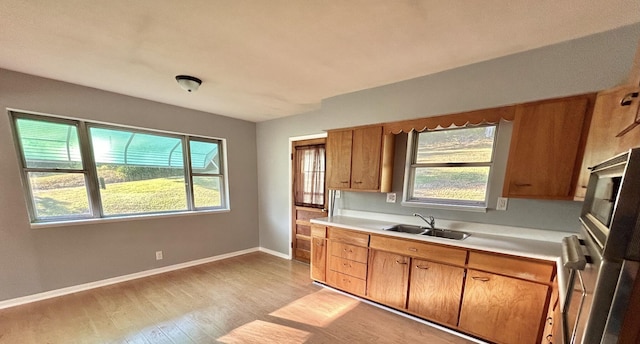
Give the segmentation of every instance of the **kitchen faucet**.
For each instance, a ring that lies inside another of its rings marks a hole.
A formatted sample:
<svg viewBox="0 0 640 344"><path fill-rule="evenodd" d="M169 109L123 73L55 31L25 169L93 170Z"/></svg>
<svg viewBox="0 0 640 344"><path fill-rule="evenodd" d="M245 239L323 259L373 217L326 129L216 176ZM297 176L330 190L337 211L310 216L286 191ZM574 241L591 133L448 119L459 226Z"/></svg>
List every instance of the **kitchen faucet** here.
<svg viewBox="0 0 640 344"><path fill-rule="evenodd" d="M428 216L428 219L418 213L413 213L413 216L415 216L419 217L427 223L431 228L431 229L435 229L435 218L432 216Z"/></svg>

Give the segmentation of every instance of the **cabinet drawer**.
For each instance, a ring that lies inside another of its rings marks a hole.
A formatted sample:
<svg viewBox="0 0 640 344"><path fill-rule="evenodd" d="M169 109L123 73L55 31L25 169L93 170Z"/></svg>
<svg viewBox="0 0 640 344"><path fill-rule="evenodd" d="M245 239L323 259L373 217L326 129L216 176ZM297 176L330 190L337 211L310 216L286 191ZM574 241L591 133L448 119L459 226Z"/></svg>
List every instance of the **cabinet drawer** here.
<svg viewBox="0 0 640 344"><path fill-rule="evenodd" d="M311 227L311 236L314 237L318 237L325 238L326 236L327 231L327 227L322 225L314 224L312 224Z"/></svg>
<svg viewBox="0 0 640 344"><path fill-rule="evenodd" d="M355 277L362 279L366 279L367 264L333 256L330 257L329 266L331 270L349 275Z"/></svg>
<svg viewBox="0 0 640 344"><path fill-rule="evenodd" d="M467 251L463 249L441 246L428 243L402 239L383 237L372 235L370 243L371 248L415 257L427 259L433 261L441 262L463 266L466 261Z"/></svg>
<svg viewBox="0 0 640 344"><path fill-rule="evenodd" d="M487 271L509 276L546 283L551 283L553 275L553 264L549 263L527 260L520 258L477 252L470 252L468 266L469 268Z"/></svg>
<svg viewBox="0 0 640 344"><path fill-rule="evenodd" d="M329 245L330 251L330 255L362 263L366 263L368 256L368 249L365 247L356 246L335 241L331 240Z"/></svg>
<svg viewBox="0 0 640 344"><path fill-rule="evenodd" d="M327 270L327 283L332 286L345 291L351 293L364 296L366 289L366 281L362 279L357 278L331 270Z"/></svg>
<svg viewBox="0 0 640 344"><path fill-rule="evenodd" d="M328 238L333 240L355 245L362 246L368 246L369 242L369 234L361 232L348 230L338 229L340 228L328 227Z"/></svg>

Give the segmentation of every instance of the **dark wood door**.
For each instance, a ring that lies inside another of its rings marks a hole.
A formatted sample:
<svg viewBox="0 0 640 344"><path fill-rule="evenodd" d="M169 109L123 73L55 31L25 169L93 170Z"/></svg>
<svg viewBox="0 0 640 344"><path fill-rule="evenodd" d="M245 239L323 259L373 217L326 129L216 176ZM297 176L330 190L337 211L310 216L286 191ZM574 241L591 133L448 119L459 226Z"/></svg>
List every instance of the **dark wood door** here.
<svg viewBox="0 0 640 344"><path fill-rule="evenodd" d="M293 259L309 263L311 256L311 218L327 217L326 208L326 199L325 166L326 162L325 151L325 138L310 140L294 141L292 149L293 196L292 213L292 244Z"/></svg>

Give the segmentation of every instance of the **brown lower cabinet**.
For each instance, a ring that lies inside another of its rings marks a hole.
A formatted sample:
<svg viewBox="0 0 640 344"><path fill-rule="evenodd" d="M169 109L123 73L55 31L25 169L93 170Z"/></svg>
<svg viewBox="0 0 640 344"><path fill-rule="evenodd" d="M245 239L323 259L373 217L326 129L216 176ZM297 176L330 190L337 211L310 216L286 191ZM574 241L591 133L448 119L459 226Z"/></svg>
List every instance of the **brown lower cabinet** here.
<svg viewBox="0 0 640 344"><path fill-rule="evenodd" d="M421 317L496 343L510 343L519 344L549 342L557 335L553 320L559 310L555 296L551 297L550 289L555 276L554 263L550 262L474 250L413 240L329 227L326 231L326 240L320 227L315 233L321 238L313 238L315 243L326 245L313 246L312 251L326 249L324 262L322 254L312 254L312 276L322 276L322 271L326 271L326 284L336 288Z"/></svg>
<svg viewBox="0 0 640 344"><path fill-rule="evenodd" d="M328 227L316 224L311 224L311 243L310 262L311 267L310 271L311 275L311 279L322 282L326 281L327 246L326 236Z"/></svg>
<svg viewBox="0 0 640 344"><path fill-rule="evenodd" d="M376 301L400 309L405 309L406 305L409 275L409 266L410 258L402 255L371 249L369 257L367 285L367 296Z"/></svg>
<svg viewBox="0 0 640 344"><path fill-rule="evenodd" d="M463 268L428 261L419 259L412 259L410 284L408 302L408 310L411 312L432 320L452 326L456 326L458 321L459 310L465 272Z"/></svg>
<svg viewBox="0 0 640 344"><path fill-rule="evenodd" d="M326 239L322 237L311 237L311 278L318 281L325 282L326 278L326 261L327 247Z"/></svg>
<svg viewBox="0 0 640 344"><path fill-rule="evenodd" d="M327 251L326 274L327 284L356 295L362 296L366 296L367 263L369 254L368 244L369 240L369 234L359 233L341 229L330 227L327 230Z"/></svg>
<svg viewBox="0 0 640 344"><path fill-rule="evenodd" d="M542 320L545 313L549 287L546 285L504 276L468 269L458 327L462 330L501 343L535 344L540 342L539 337L541 333Z"/></svg>

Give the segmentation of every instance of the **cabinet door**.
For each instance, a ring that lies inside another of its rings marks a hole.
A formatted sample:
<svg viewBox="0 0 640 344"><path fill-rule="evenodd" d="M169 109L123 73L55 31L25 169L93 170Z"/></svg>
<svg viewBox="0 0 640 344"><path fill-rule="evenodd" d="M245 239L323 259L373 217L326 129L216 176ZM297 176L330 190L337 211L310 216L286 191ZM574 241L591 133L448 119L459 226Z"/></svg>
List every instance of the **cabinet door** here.
<svg viewBox="0 0 640 344"><path fill-rule="evenodd" d="M416 259L412 259L411 266L411 273L408 302L408 310L426 318L453 326L457 325L460 304L461 300L464 275L464 268L457 267Z"/></svg>
<svg viewBox="0 0 640 344"><path fill-rule="evenodd" d="M325 238L319 237L312 237L311 248L311 279L324 282L326 279L326 271L327 249L327 242Z"/></svg>
<svg viewBox="0 0 640 344"><path fill-rule="evenodd" d="M613 117L617 117L616 121L618 121L616 137L621 137L627 134L634 128L640 124L640 115L639 111L640 99L640 87L634 86L630 86L617 89L609 95L612 99L613 106L611 116Z"/></svg>
<svg viewBox="0 0 640 344"><path fill-rule="evenodd" d="M461 309L459 324L460 329L499 343L512 343L516 344L539 343L545 312L546 302L549 286L541 284L472 270L468 270Z"/></svg>
<svg viewBox="0 0 640 344"><path fill-rule="evenodd" d="M357 190L375 190L379 189L380 182L382 135L382 126L372 127L353 130L353 141L351 161L351 188Z"/></svg>
<svg viewBox="0 0 640 344"><path fill-rule="evenodd" d="M353 130L345 130L343 131L332 131L328 132L326 143L326 178L327 188L332 189L347 189L351 187L350 180L351 182L352 140Z"/></svg>
<svg viewBox="0 0 640 344"><path fill-rule="evenodd" d="M617 154L636 146L640 145L640 127L633 128L620 137L616 137L620 132L634 122L639 109L640 97L632 98L632 102L627 106L621 106L622 99L627 95L634 92L640 92L640 87L624 86L600 92L596 99L585 148L575 195L575 199L584 199L590 174L589 168Z"/></svg>
<svg viewBox="0 0 640 344"><path fill-rule="evenodd" d="M578 175L583 145L583 134L587 112L590 107L590 97L584 96L573 97L539 102L517 106L503 194L507 197L536 198L549 199L572 199Z"/></svg>
<svg viewBox="0 0 640 344"><path fill-rule="evenodd" d="M369 256L367 286L367 296L374 300L389 306L401 309L405 309L406 305L409 271L409 264L410 258L405 256L374 250L370 250Z"/></svg>

